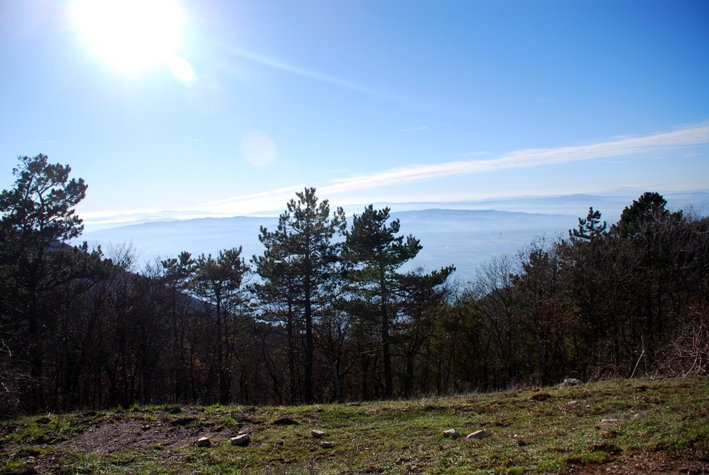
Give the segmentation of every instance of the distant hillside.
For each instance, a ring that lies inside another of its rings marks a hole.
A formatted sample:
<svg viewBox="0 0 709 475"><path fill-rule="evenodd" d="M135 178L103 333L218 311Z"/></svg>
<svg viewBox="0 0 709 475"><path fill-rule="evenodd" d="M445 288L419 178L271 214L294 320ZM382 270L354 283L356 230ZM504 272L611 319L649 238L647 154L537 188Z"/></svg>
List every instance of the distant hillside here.
<svg viewBox="0 0 709 475"><path fill-rule="evenodd" d="M434 202L374 202L374 207L378 209L388 207L393 212L439 209L452 210L491 210L585 217L590 206L601 212L605 221L614 222L618 220L623 209L640 196L642 192L636 189L622 189L600 194L579 194L548 196L538 196L532 195L473 200ZM93 216L84 220L86 231L90 232L123 226L148 223L205 218L230 218L233 214L194 209L196 210L170 210L107 214L99 216ZM709 191L666 192L659 190L667 202L670 210L682 210L691 206L703 214L709 213ZM273 209L240 215L250 217L279 216L284 209ZM360 213L367 204L343 204L346 214ZM340 206L334 201L330 204Z"/></svg>
<svg viewBox="0 0 709 475"><path fill-rule="evenodd" d="M618 220L623 209L628 206L641 195L641 191L634 189L622 189L603 194L577 194L554 196L526 196L450 202L439 202L375 203L375 207L379 208L387 206L394 211L423 210L430 209L470 210L493 210L531 213L558 214L585 217L590 206L601 212L604 220L610 223ZM693 207L703 214L709 213L709 193L705 191L691 191L687 192L660 192L667 201L669 209L680 210ZM348 211L353 208L357 213L362 206L354 207L344 207Z"/></svg>
<svg viewBox="0 0 709 475"><path fill-rule="evenodd" d="M472 279L479 265L497 255L515 252L525 246L538 234L553 237L558 233L564 234L577 224L577 216L485 210L464 210L431 209L419 211L402 211L392 213L392 218L400 220L402 234L412 234L422 242L423 249L415 260L408 264L409 268L418 265L431 269L453 264L457 267L456 277L466 280ZM263 249L258 239L260 226L274 229L278 219L274 217L243 217L207 218L139 224L85 233L81 239L93 244L100 244L105 251L112 245L132 242L144 263L159 257L175 256L183 250L196 254L216 254L219 250L243 245L245 258L262 253Z"/></svg>

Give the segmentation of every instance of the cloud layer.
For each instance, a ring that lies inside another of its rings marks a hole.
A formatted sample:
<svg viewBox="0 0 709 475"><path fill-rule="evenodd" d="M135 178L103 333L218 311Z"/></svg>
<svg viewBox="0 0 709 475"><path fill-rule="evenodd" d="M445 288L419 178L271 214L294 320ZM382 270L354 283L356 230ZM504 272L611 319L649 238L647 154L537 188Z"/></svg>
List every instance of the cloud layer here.
<svg viewBox="0 0 709 475"><path fill-rule="evenodd" d="M587 145L540 149L528 149L511 152L499 158L456 161L425 165L417 164L341 179L333 179L329 185L317 188L319 195L329 197L342 193L352 192L450 176L468 175L520 168L533 167L588 160L617 157L677 149L688 146L709 143L709 124L701 124L696 126L688 127L669 132L640 137L630 137ZM303 184L262 193L241 196L217 202L200 205L198 209L222 213L245 213L277 209L294 197L294 193L303 189Z"/></svg>
<svg viewBox="0 0 709 475"><path fill-rule="evenodd" d="M642 137L628 138L594 144L546 149L530 149L511 152L504 156L495 159L457 161L426 165L412 165L369 174L342 179L333 180L333 184L320 189L321 193L329 195L388 186L415 181L457 175L464 175L526 167L532 167L586 160L608 158L680 148L686 146L709 143L709 125L703 125L681 129L671 132Z"/></svg>

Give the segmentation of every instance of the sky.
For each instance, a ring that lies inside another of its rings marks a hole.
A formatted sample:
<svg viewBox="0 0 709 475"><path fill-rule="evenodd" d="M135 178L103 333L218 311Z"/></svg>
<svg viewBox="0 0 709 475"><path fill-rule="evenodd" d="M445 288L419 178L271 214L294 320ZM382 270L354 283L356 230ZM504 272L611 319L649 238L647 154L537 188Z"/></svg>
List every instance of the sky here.
<svg viewBox="0 0 709 475"><path fill-rule="evenodd" d="M126 214L164 211L219 215L238 215L283 208L296 191L312 186L334 205L381 202L477 200L513 196L609 192L613 190L664 191L709 190L709 3L702 0L570 1L225 0L0 0L0 189L13 186L12 169L20 155L48 154L50 161L70 164L73 177L83 177L90 187L77 211L87 220Z"/></svg>

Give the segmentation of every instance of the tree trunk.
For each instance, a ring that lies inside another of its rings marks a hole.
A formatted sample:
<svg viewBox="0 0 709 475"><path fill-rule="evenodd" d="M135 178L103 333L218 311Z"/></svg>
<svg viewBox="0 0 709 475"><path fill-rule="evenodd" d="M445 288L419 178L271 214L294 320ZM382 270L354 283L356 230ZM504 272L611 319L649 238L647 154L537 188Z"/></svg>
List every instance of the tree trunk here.
<svg viewBox="0 0 709 475"><path fill-rule="evenodd" d="M306 246L305 263L306 269L304 281L304 307L305 329L306 344L305 359L305 402L309 404L313 402L314 398L313 393L313 369L314 347L312 328L311 278L312 274L310 255L310 240L308 237Z"/></svg>
<svg viewBox="0 0 709 475"><path fill-rule="evenodd" d="M383 351L385 386L385 398L391 398L393 393L393 375L392 370L390 348L389 321L387 307L387 302L388 298L386 289L385 272L385 268L381 264L380 269L381 310L381 318L382 322L381 329L381 334Z"/></svg>
<svg viewBox="0 0 709 475"><path fill-rule="evenodd" d="M294 405L297 401L297 387L296 358L294 323L294 315L292 299L292 295L289 290L288 301L287 332L288 332L288 359L289 377L290 403Z"/></svg>

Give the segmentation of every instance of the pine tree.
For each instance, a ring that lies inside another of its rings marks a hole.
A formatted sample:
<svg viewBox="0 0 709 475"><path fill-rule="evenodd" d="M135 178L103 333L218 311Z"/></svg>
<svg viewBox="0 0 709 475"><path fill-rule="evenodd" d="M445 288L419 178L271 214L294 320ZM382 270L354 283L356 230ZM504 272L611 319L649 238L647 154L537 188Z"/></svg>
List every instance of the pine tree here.
<svg viewBox="0 0 709 475"><path fill-rule="evenodd" d="M19 157L19 165L12 170L16 180L13 189L3 191L0 195L0 265L2 269L2 313L8 317L15 330L26 331L26 336L20 336L20 341L24 340L31 369L33 409L38 410L44 406L43 395L43 362L42 333L57 305L50 296L53 291L73 278L72 265L73 255L81 251L64 245L68 240L78 237L83 229L82 221L75 213L74 207L84 198L87 186L82 179L69 179L71 168L67 165L49 164L47 155L40 154L34 157Z"/></svg>
<svg viewBox="0 0 709 475"><path fill-rule="evenodd" d="M393 380L391 338L391 324L397 313L391 306L398 279L397 269L417 255L421 248L419 240L410 235L406 237L397 235L400 229L400 222L396 220L390 222L390 208L376 210L370 204L360 216L354 216L351 230L346 233L345 253L346 259L352 266L350 277L355 283L357 293L362 299L375 305L381 340L384 369L385 397L393 396Z"/></svg>
<svg viewBox="0 0 709 475"><path fill-rule="evenodd" d="M245 288L241 285L250 269L241 256L241 247L218 252L218 257L201 255L196 259L194 277L192 281L192 290L200 299L214 307L214 311L216 331L216 365L219 388L219 400L223 403L230 402L229 378L232 353L228 338L230 329L229 320L245 302Z"/></svg>
<svg viewBox="0 0 709 475"><path fill-rule="evenodd" d="M328 199L318 203L314 188L305 188L302 192L296 193L297 200L293 199L287 204L287 210L280 216L277 230L271 234L267 229L262 229L260 238L266 249L263 256L254 259L257 271L264 281L261 290L262 295L275 297L280 283L285 283L280 289L279 301L288 303L288 318L297 316L304 333L304 401L308 403L314 400L313 372L314 368L314 348L313 327L325 307L329 304L337 282L338 248L332 241L335 236L344 232L346 222L343 209L339 208L331 215Z"/></svg>

